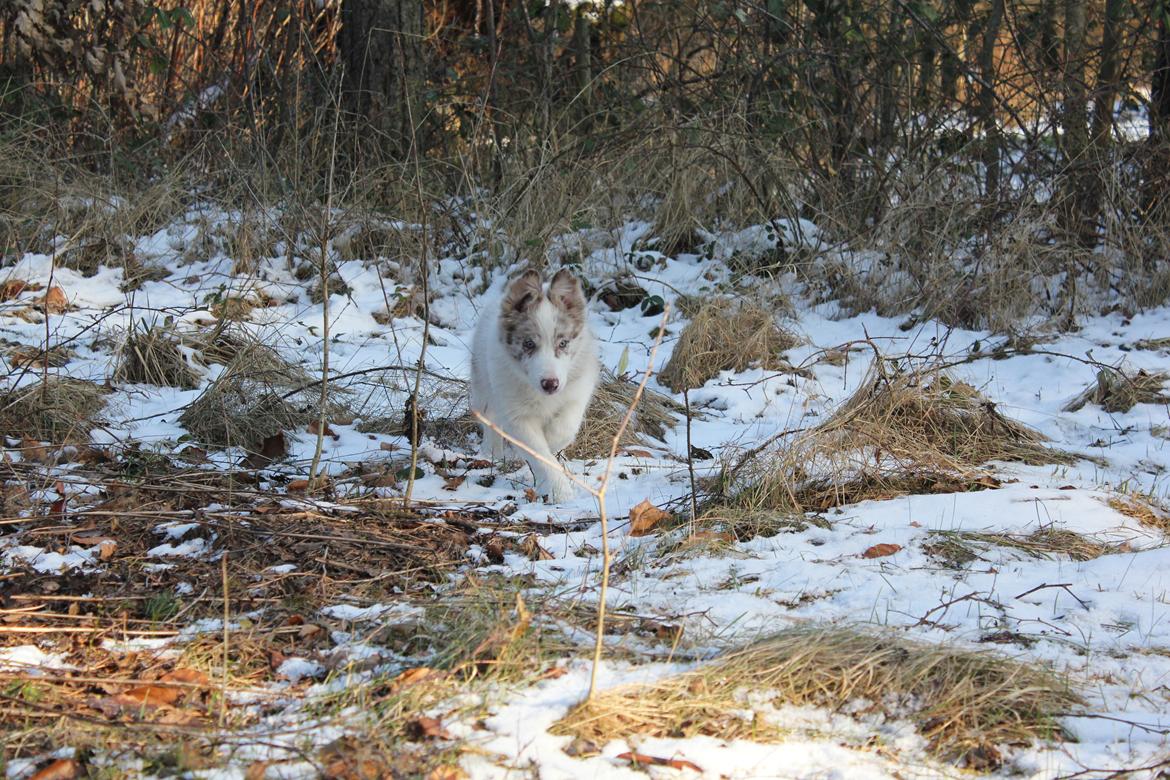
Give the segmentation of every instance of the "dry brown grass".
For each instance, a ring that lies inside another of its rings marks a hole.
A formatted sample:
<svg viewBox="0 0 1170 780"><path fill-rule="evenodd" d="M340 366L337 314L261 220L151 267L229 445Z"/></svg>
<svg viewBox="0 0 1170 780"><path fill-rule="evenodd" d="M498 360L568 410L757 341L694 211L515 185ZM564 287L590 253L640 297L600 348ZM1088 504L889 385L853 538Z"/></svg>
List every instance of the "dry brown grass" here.
<svg viewBox="0 0 1170 780"><path fill-rule="evenodd" d="M936 367L913 371L891 365L879 359L859 389L825 422L783 446L752 452L728 470L714 512L802 514L866 500L881 500L911 493L946 493L997 487L999 482L980 466L991 461L1014 461L1032 464L1073 462L1075 456L1044 446L1045 438L1038 432L1002 415L992 403L971 386L954 380Z"/></svg>
<svg viewBox="0 0 1170 780"><path fill-rule="evenodd" d="M576 439L564 452L570 459L606 458L626 412L634 399L638 384L605 371L587 411L581 428ZM643 445L647 438L661 440L683 412L682 407L667 396L645 388L630 423L619 440L619 449Z"/></svg>
<svg viewBox="0 0 1170 780"><path fill-rule="evenodd" d="M179 421L197 441L209 445L242 447L250 451L258 451L265 440L281 432L291 432L307 426L318 417L318 389L313 386L313 378L303 369L282 358L278 352L242 331L219 329L204 334L202 354L206 360L224 363L224 370L181 415ZM347 397L343 392L333 391L329 416L333 418L351 416L345 403Z"/></svg>
<svg viewBox="0 0 1170 780"><path fill-rule="evenodd" d="M147 384L192 389L199 385L199 374L190 364L179 347L179 341L172 329L160 326L151 326L130 331L120 351L113 379L118 382Z"/></svg>
<svg viewBox="0 0 1170 780"><path fill-rule="evenodd" d="M1105 412L1116 413L1127 412L1140 403L1161 404L1170 403L1170 397L1163 392L1163 387L1169 376L1164 372L1149 373L1142 369L1134 374L1128 374L1119 369L1103 368L1098 371L1095 381L1063 407L1063 411L1070 412L1078 411L1089 403L1100 406Z"/></svg>
<svg viewBox="0 0 1170 780"><path fill-rule="evenodd" d="M743 717L745 691L768 692L777 704L820 706L836 710L863 702L869 711L912 720L934 754L980 768L995 767L1000 761L997 745L1023 745L1064 736L1056 717L1081 702L1062 679L1043 667L1022 663L998 654L914 642L895 636L853 628L811 628L788 629L704 666L648 686L628 686L609 691L570 712L553 729L554 733L577 735L599 744L631 735L686 738L701 733L725 739L775 740L781 737L777 728L759 715Z"/></svg>
<svg viewBox="0 0 1170 780"><path fill-rule="evenodd" d="M754 366L774 371L793 370L781 354L799 343L797 338L777 325L773 313L763 307L749 303L737 303L728 299L718 299L700 308L680 334L669 360L659 374L659 381L676 392L701 386L724 370L742 371Z"/></svg>
<svg viewBox="0 0 1170 780"><path fill-rule="evenodd" d="M90 431L98 424L98 416L105 403L106 389L92 382L62 377L49 377L48 379L0 394L0 429L5 435L30 438L55 443L88 443Z"/></svg>
<svg viewBox="0 0 1170 780"><path fill-rule="evenodd" d="M1046 528L1027 534L1018 534L960 531L933 531L923 547L924 551L953 568L959 568L981 557L981 553L993 546L1017 550L1033 558L1041 559L1064 556L1076 561L1089 561L1105 555L1124 551L1128 549L1126 545L1106 542L1065 529Z"/></svg>
<svg viewBox="0 0 1170 780"><path fill-rule="evenodd" d="M1166 533L1170 533L1170 514L1165 507L1158 504L1148 497L1139 497L1131 495L1117 495L1109 498L1106 504L1116 511L1134 519L1144 526Z"/></svg>

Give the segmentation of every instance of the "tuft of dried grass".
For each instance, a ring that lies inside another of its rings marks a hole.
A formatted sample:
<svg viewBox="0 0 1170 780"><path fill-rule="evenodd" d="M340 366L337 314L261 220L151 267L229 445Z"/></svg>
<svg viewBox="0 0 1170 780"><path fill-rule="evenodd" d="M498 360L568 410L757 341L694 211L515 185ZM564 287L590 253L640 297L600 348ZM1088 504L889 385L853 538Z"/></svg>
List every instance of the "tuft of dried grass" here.
<svg viewBox="0 0 1170 780"><path fill-rule="evenodd" d="M1120 513L1136 520L1144 526L1161 531L1165 533L1170 533L1170 513L1164 505L1160 505L1147 496L1140 497L1132 495L1116 495L1110 497L1107 501L1108 506Z"/></svg>
<svg viewBox="0 0 1170 780"><path fill-rule="evenodd" d="M49 377L44 380L0 394L0 432L7 436L25 437L57 444L88 442L91 430L98 425L98 416L104 405L105 388L92 382L62 377Z"/></svg>
<svg viewBox="0 0 1170 780"><path fill-rule="evenodd" d="M319 395L306 371L282 358L275 349L256 340L242 337L239 331L221 330L206 342L202 352L205 358L225 363L223 371L180 416L179 421L195 439L204 444L243 448L252 452L260 452L264 442L277 434L305 427L318 418ZM350 416L341 392L334 391L329 416Z"/></svg>
<svg viewBox="0 0 1170 780"><path fill-rule="evenodd" d="M1067 403L1062 410L1066 412L1076 412L1089 403L1098 404L1105 412L1116 413L1125 413L1140 403L1161 404L1170 403L1170 397L1162 392L1165 383L1169 377L1165 372L1149 373L1141 369L1135 374L1128 374L1119 369L1103 368L1098 371L1095 382Z"/></svg>
<svg viewBox="0 0 1170 780"><path fill-rule="evenodd" d="M178 339L171 328L156 325L133 330L129 333L119 353L118 363L114 373L114 381L122 383L137 383L189 389L195 389L199 383L200 375L188 361L180 348Z"/></svg>
<svg viewBox="0 0 1170 780"><path fill-rule="evenodd" d="M1105 542L1066 529L1046 528L1027 534L1021 534L955 531L933 531L923 547L924 551L954 568L958 568L979 558L981 552L992 546L1014 549L1034 558L1043 559L1055 556L1065 556L1076 561L1086 561L1128 549L1125 545Z"/></svg>
<svg viewBox="0 0 1170 780"><path fill-rule="evenodd" d="M805 513L868 500L881 500L911 493L947 493L998 487L999 482L980 467L990 461L1013 461L1034 464L1074 462L1075 455L1046 447L1044 435L1001 414L992 403L971 386L954 380L938 367L910 371L879 358L858 390L826 421L794 441L786 441L783 446L750 453L727 471L716 511Z"/></svg>
<svg viewBox="0 0 1170 780"><path fill-rule="evenodd" d="M798 338L778 326L772 312L758 305L747 303L738 304L728 299L718 299L701 307L680 334L670 358L658 376L659 382L676 392L701 386L724 370L741 371L753 366L776 371L791 371L792 367L782 356L783 352L797 345Z"/></svg>
<svg viewBox="0 0 1170 780"><path fill-rule="evenodd" d="M575 440L565 451L566 458L574 459L608 457L615 436L628 409L634 400L637 384L604 370L598 387L586 411L582 426ZM644 444L647 437L661 441L668 430L674 426L683 409L676 401L646 387L631 420L619 441L619 449Z"/></svg>
<svg viewBox="0 0 1170 780"><path fill-rule="evenodd" d="M759 714L743 716L748 692L769 692L776 704L823 706L836 711L871 712L912 720L934 754L983 769L999 765L998 745L1018 745L1065 737L1056 717L1082 702L1063 679L1041 666L1025 664L998 654L920 643L883 633L847 627L804 627L786 630L694 670L646 686L621 686L575 708L552 728L554 733L574 735L600 744L631 735L685 738L698 734L715 735L722 739L778 739L780 730Z"/></svg>

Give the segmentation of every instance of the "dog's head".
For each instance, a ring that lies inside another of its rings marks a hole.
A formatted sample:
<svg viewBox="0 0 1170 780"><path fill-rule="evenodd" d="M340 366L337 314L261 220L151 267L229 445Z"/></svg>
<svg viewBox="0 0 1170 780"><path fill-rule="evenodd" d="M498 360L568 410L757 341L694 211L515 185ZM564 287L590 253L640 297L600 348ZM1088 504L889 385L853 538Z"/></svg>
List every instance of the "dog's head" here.
<svg viewBox="0 0 1170 780"><path fill-rule="evenodd" d="M567 270L562 269L553 277L545 295L541 275L535 271L528 271L510 282L502 300L501 321L501 338L510 356L521 366L534 388L547 395L553 395L563 390L567 382L570 368L581 344L580 337L585 329L585 300L579 280Z"/></svg>

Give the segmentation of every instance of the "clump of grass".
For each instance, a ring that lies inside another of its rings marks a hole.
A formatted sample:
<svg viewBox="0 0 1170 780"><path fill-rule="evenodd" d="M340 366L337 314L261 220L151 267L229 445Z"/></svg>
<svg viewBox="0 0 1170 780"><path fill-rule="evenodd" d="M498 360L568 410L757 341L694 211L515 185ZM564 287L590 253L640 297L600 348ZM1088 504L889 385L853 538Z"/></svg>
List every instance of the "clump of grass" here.
<svg viewBox="0 0 1170 780"><path fill-rule="evenodd" d="M598 387L587 409L582 426L575 440L565 451L565 455L572 459L608 457L615 436L627 411L634 400L638 385L604 370ZM646 438L661 440L683 412L682 406L665 395L645 388L629 424L619 439L619 449L644 444Z"/></svg>
<svg viewBox="0 0 1170 780"><path fill-rule="evenodd" d="M1161 391L1169 376L1164 372L1149 373L1141 369L1135 374L1128 374L1119 369L1103 368L1098 371L1095 382L1071 400L1063 407L1063 411L1074 412L1079 410L1089 403L1096 404L1108 413L1125 413L1140 403L1161 404L1170 403L1170 397Z"/></svg>
<svg viewBox="0 0 1170 780"><path fill-rule="evenodd" d="M200 375L188 361L180 348L178 340L172 328L155 325L132 330L128 335L120 351L118 363L114 373L114 380L123 383L137 383L191 389L195 389L199 383Z"/></svg>
<svg viewBox="0 0 1170 780"><path fill-rule="evenodd" d="M1087 561L1126 549L1123 545L1105 542L1066 529L1044 528L1029 534L1018 534L960 531L933 531L923 547L924 551L954 568L959 568L981 557L981 553L993 546L1017 550L1033 558L1042 559L1058 556L1065 556L1076 561Z"/></svg>
<svg viewBox="0 0 1170 780"><path fill-rule="evenodd" d="M879 358L860 388L826 421L794 440L748 454L725 472L714 511L747 513L774 512L797 515L866 500L881 500L911 493L946 493L997 487L1000 483L980 466L996 459L1034 464L1073 462L1074 455L1045 447L1042 434L1002 415L992 403L971 386L954 380L936 367L910 371Z"/></svg>
<svg viewBox="0 0 1170 780"><path fill-rule="evenodd" d="M1166 533L1170 533L1170 514L1163 505L1156 503L1148 496L1141 497L1130 495L1114 495L1107 500L1108 506L1120 513L1136 520L1144 526Z"/></svg>
<svg viewBox="0 0 1170 780"><path fill-rule="evenodd" d="M203 350L203 356L216 362L225 361L224 370L180 416L179 421L196 440L209 445L244 448L253 452L260 451L264 442L279 433L290 432L308 425L318 418L319 393L306 371L283 359L276 350L255 340L249 340L232 331L221 331ZM330 417L349 416L342 394L334 390Z"/></svg>
<svg viewBox="0 0 1170 780"><path fill-rule="evenodd" d="M698 734L715 735L722 739L778 739L778 729L759 716L744 717L744 695L750 691L770 691L776 703L819 706L856 712L860 703L866 710L913 721L934 755L986 768L1000 763L997 745L1021 745L1065 736L1056 718L1082 701L1062 679L1043 667L1021 663L998 654L913 642L899 637L853 628L813 628L788 629L694 670L645 686L628 686L609 691L576 708L554 726L553 732L581 737L599 744L631 735L684 738Z"/></svg>
<svg viewBox="0 0 1170 780"><path fill-rule="evenodd" d="M793 370L781 354L799 343L797 338L777 325L773 313L755 304L738 304L727 299L718 299L700 308L680 334L670 358L658 376L660 382L676 392L701 386L724 370L741 371L753 366L776 371Z"/></svg>
<svg viewBox="0 0 1170 780"><path fill-rule="evenodd" d="M91 430L99 424L98 416L104 405L107 389L92 382L62 377L49 377L42 381L0 393L0 429L5 435L23 437L60 444L88 442Z"/></svg>

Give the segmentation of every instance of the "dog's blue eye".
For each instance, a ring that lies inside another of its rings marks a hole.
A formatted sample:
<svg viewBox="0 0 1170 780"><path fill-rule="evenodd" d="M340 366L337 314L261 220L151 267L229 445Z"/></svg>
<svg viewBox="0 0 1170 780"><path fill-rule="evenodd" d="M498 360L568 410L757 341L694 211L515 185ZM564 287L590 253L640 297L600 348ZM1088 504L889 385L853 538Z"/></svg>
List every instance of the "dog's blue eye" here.
<svg viewBox="0 0 1170 780"><path fill-rule="evenodd" d="M524 349L530 351L535 349L535 345L534 341L530 339L526 339L523 343Z"/></svg>

